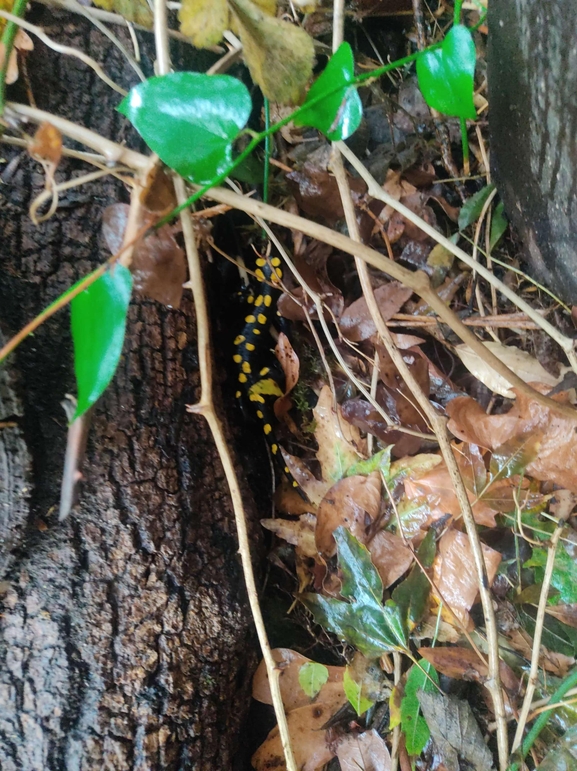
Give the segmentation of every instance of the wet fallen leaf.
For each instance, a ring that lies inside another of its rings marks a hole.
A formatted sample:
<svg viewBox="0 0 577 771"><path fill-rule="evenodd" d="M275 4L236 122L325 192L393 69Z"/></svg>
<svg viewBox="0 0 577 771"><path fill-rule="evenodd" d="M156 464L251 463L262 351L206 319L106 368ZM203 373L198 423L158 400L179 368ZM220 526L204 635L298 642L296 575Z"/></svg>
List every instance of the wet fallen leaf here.
<svg viewBox="0 0 577 771"><path fill-rule="evenodd" d="M275 401L274 406L274 411L277 419L281 420L285 417L292 406L292 401L289 394L298 382L300 369L300 363L298 357L291 344L287 336L282 332L279 335L275 348L275 356L281 365L285 378L284 394Z"/></svg>
<svg viewBox="0 0 577 771"><path fill-rule="evenodd" d="M300 681L302 667L306 664L315 663L306 657L293 650L286 648L274 648L272 652L273 657L277 664L279 672L279 683L284 706L288 712L309 705L314 701L322 701L328 707L336 711L346 700L343 685L343 678L345 667L326 666L327 674L327 679L313 696L306 693ZM265 663L261 661L253 677L252 694L253 698L265 704L272 704L272 700Z"/></svg>
<svg viewBox="0 0 577 771"><path fill-rule="evenodd" d="M385 742L377 732L373 729L359 734L347 734L338 745L336 753L340 763L341 771L390 771L392 764L390 753Z"/></svg>
<svg viewBox="0 0 577 771"><path fill-rule="evenodd" d="M384 588L388 588L407 572L414 559L412 551L408 548L400 537L387 531L381 530L366 544L372 560L380 575Z"/></svg>
<svg viewBox="0 0 577 771"><path fill-rule="evenodd" d="M162 215L176 207L177 203L174 187L173 179L165 166L157 162L153 167L148 175L145 183L140 195L140 201L147 210L156 214Z"/></svg>
<svg viewBox="0 0 577 771"><path fill-rule="evenodd" d="M450 431L459 438L490 449L495 449L509 441L534 435L539 443L537 456L526 466L526 473L541 481L550 481L577 493L577 416L572 419L542 405L523 393L516 391L517 396L515 404L508 413L499 415L488 415L476 401L468 397L457 397L446 406L450 419L448 426ZM556 394L551 398L566 403L566 394Z"/></svg>
<svg viewBox="0 0 577 771"><path fill-rule="evenodd" d="M367 339L376 333L376 327L370 314L366 300L363 296L351 304L344 312L339 323L340 329L349 340L356 342ZM412 289L404 286L399 282L391 281L374 290L374 295L384 321L388 321L393 315L399 311L412 294Z"/></svg>
<svg viewBox="0 0 577 771"><path fill-rule="evenodd" d="M310 505L304 504L307 506L306 511L315 511L329 489L332 485L331 481L318 480L302 460L296 456L291 455L281 448L283 459L291 474L298 483L310 502ZM292 509L282 508L287 513L300 513Z"/></svg>
<svg viewBox="0 0 577 771"><path fill-rule="evenodd" d="M62 153L62 136L59 130L51 124L47 122L43 122L38 127L31 141L28 146L29 153L34 158L51 164L54 170L58 166Z"/></svg>
<svg viewBox="0 0 577 771"><path fill-rule="evenodd" d="M448 530L438 542L438 552L433 565L433 580L440 595L437 600L449 605L453 612L462 623L467 627L470 621L468 612L472 606L478 594L478 585L471 546L467 534L454 530ZM489 585L492 583L501 560L501 555L496 551L482 544L482 550L487 570ZM446 614L447 621L452 622L452 618Z"/></svg>
<svg viewBox="0 0 577 771"><path fill-rule="evenodd" d="M381 484L379 472L374 472L367 476L356 475L342 479L331 487L319 505L315 535L317 549L326 557L332 557L336 552L336 545L333 535L334 530L338 527L342 526L348 529L361 543L365 543L367 539L367 528L376 518L379 512L381 500Z"/></svg>
<svg viewBox="0 0 577 771"><path fill-rule="evenodd" d="M488 664L481 660L476 652L472 648L454 647L436 647L434 648L422 648L418 651L421 656L432 664L437 671L451 678L484 684L489 676ZM505 662L501 661L500 666L501 681L506 689L511 693L515 693L519 687L519 681L511 669Z"/></svg>
<svg viewBox="0 0 577 771"><path fill-rule="evenodd" d="M539 765L539 771L571 771L577 767L577 726L573 725L568 728L562 737L558 740L553 748L549 749L545 757Z"/></svg>
<svg viewBox="0 0 577 771"><path fill-rule="evenodd" d="M493 341L491 342L484 342L484 346L511 369L516 374L527 383L536 382L542 383L552 388L560 382L563 376L556 378L544 369L539 361L526 352L514 346L509 346ZM466 344L462 344L455 347L455 351L463 363L472 374L492 391L508 398L515 398L515 393L511 388L511 384Z"/></svg>
<svg viewBox="0 0 577 771"><path fill-rule="evenodd" d="M577 629L577 603L570 604L549 606L546 607L546 612L558 620L567 625Z"/></svg>
<svg viewBox="0 0 577 771"><path fill-rule="evenodd" d="M305 93L305 88L312 76L314 57L314 49L313 40L302 28L267 13L250 0L229 0L242 44L244 57L253 79L260 87L265 97L275 102L297 104L301 102Z"/></svg>
<svg viewBox="0 0 577 771"><path fill-rule="evenodd" d="M316 517L312 514L306 513L300 516L298 520L289 520L281 518L269 519L265 519L261 520L261 525L289 543L296 546L299 551L306 557L313 558L317 557L318 553L315 540L315 535Z"/></svg>
<svg viewBox="0 0 577 771"><path fill-rule="evenodd" d="M436 552L435 532L431 528L418 548L415 563L408 577L393 591L392 598L397 603L406 626L409 631L413 631L421 621L428 609L431 587L429 578Z"/></svg>
<svg viewBox="0 0 577 771"><path fill-rule="evenodd" d="M461 767L458 759L464 760L473 771L493 771L494 767L491 753L484 741L481 732L468 703L451 696L420 691L418 696L422 711L430 730L436 746L448 771L459 771Z"/></svg>
<svg viewBox="0 0 577 771"><path fill-rule="evenodd" d="M317 404L313 411L316 426L315 435L318 445L317 457L322 469L323 481L335 482L342 478L349 467L358 460L364 449L364 443L358 430L345 420L338 405L334 406L332 392L328 386L324 386L319 396Z"/></svg>
<svg viewBox="0 0 577 771"><path fill-rule="evenodd" d="M427 692L436 692L439 681L437 673L430 663L422 659L418 663L412 666L408 672L401 704L401 727L404 735L407 752L412 756L420 756L430 737L430 730L425 720L420 713L420 705L417 694L422 691Z"/></svg>
<svg viewBox="0 0 577 771"><path fill-rule="evenodd" d="M330 740L330 734L322 727L334 714L333 708L319 701L315 703L292 710L287 716L287 723L296 765L299 771L315 771L330 761L335 754L334 744ZM286 767L278 727L275 727L252 757L251 762L256 771L284 771Z"/></svg>

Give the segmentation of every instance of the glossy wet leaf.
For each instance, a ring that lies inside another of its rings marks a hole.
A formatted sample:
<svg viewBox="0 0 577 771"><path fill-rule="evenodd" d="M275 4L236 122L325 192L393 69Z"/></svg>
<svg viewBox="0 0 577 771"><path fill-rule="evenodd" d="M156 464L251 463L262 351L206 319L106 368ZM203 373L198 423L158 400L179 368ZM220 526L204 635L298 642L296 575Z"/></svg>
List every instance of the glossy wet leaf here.
<svg viewBox="0 0 577 771"><path fill-rule="evenodd" d="M329 676L329 672L326 666L317 662L309 661L302 665L299 670L298 680L301 687L307 696L313 698L318 694L322 687L327 681Z"/></svg>
<svg viewBox="0 0 577 771"><path fill-rule="evenodd" d="M368 698L363 693L363 685L355 680L351 675L349 667L346 667L343 679L344 690L348 700L355 710L358 716L360 716L366 712L369 708L373 706L374 702Z"/></svg>
<svg viewBox="0 0 577 771"><path fill-rule="evenodd" d="M352 85L354 78L354 59L351 47L347 42L343 42L331 58L323 72L309 90L304 104L304 108L294 120L296 126L311 126L321 131L332 141L345 140L355 132L362 120L362 104L355 85Z"/></svg>
<svg viewBox="0 0 577 771"><path fill-rule="evenodd" d="M241 81L226 75L208 75L192 72L178 72L159 77L154 77L134 87L117 109L128 118L153 152L157 153L163 162L184 177L198 184L204 184L226 171L232 162L232 144L247 122L252 108L249 92Z"/></svg>
<svg viewBox="0 0 577 771"><path fill-rule="evenodd" d="M473 100L474 78L476 54L471 32L464 25L454 25L444 39L440 47L430 51L423 51L417 59L417 74L420 89L428 105L446 115L467 119L476 119L476 112Z"/></svg>
<svg viewBox="0 0 577 771"><path fill-rule="evenodd" d="M399 611L408 630L412 631L422 619L427 609L430 590L430 583L420 566L427 568L432 567L436 552L435 534L431 528L418 548L417 555L419 564L415 563L409 575L393 592L392 597L399 607Z"/></svg>
<svg viewBox="0 0 577 771"><path fill-rule="evenodd" d="M492 215L490 235L490 247L491 252L498 243L505 232L509 224L508 220L504 212L504 205L502 201L496 205Z"/></svg>
<svg viewBox="0 0 577 771"><path fill-rule="evenodd" d="M556 551L551 584L559 593L559 603L564 604L572 604L577 602L577 561L566 550L561 543ZM547 550L540 547L535 547L529 560L523 566L535 568L535 575L537 584L542 581L547 558Z"/></svg>
<svg viewBox="0 0 577 771"><path fill-rule="evenodd" d="M314 57L314 44L312 39L301 27L270 14L250 0L229 0L236 29L243 45L243 54L252 78L260 87L263 93L270 101L282 104L299 104L304 97L305 88L312 76Z"/></svg>
<svg viewBox="0 0 577 771"><path fill-rule="evenodd" d="M425 719L421 714L420 704L416 694L420 691L433 692L437 690L429 678L438 684L439 680L436 670L429 662L422 659L418 662L421 668L415 664L409 670L401 704L401 727L405 737L406 748L409 755L420 755L430 737L430 731Z"/></svg>
<svg viewBox="0 0 577 771"><path fill-rule="evenodd" d="M313 614L316 621L334 633L342 640L349 642L369 658L374 658L387 651L396 650L405 650L407 644L401 616L396 604L392 601L382 604L382 582L378 573L371 561L369 552L347 529L340 527L333 533L337 544L339 564L342 574L342 584L341 595L351 601L343 601L316 594L307 594L302 597L302 601Z"/></svg>
<svg viewBox="0 0 577 771"><path fill-rule="evenodd" d="M123 346L126 323L126 317L132 289L132 279L129 269L117 264L71 301L71 322L74 352L74 366L78 390L77 408L73 420L82 415L93 405L108 386L116 370Z"/></svg>
<svg viewBox="0 0 577 771"><path fill-rule="evenodd" d="M495 187L492 183L484 187L469 198L463 205L459 213L458 222L459 228L462 230L475 222L479 219L483 208L489 196Z"/></svg>

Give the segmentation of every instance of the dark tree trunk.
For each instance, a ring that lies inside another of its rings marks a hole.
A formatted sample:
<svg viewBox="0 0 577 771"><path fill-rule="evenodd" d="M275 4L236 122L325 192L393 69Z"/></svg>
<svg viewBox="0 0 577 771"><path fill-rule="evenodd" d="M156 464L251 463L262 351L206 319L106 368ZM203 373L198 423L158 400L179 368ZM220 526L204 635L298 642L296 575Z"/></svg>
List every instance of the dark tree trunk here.
<svg viewBox="0 0 577 771"><path fill-rule="evenodd" d="M66 436L66 417L59 402L74 389L68 311L60 312L22 345L0 377L0 565L0 768L4 771L168 771L179 769L230 770L248 700L250 675L255 653L237 551L236 535L223 471L204 421L187 413L184 405L195 402L199 391L194 313L189 301L178 312L138 298L131 306L124 353L115 380L95 409L88 443L80 505L61 525L56 516ZM69 286L107 256L99 234L101 210L110 203L127 198L123 186L112 178L73 191L54 217L36 229L29 220L28 204L44 185L39 166L22 153L17 166L10 166L0 192L0 333L6 339ZM74 120L116 140L123 140L123 120L113 109L120 99L78 60L58 56L37 42L27 64L37 106ZM124 88L134 84L134 75L115 48L93 27L69 16L42 9L35 18L52 36L91 54ZM58 172L59 181L88 171L84 164L64 160ZM2 156L12 159L21 152L3 145ZM144 51L152 38L142 35Z"/></svg>
<svg viewBox="0 0 577 771"><path fill-rule="evenodd" d="M489 3L489 29L488 74L490 114L491 150L499 190L504 200L507 213L523 239L534 271L569 303L577 304L577 5L574 0L496 0Z"/></svg>

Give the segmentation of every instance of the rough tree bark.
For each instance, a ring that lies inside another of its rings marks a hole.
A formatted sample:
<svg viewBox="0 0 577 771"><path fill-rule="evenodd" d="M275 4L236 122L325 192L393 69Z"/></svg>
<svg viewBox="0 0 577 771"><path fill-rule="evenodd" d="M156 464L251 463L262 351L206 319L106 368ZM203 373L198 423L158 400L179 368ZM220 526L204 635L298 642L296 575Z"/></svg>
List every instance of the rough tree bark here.
<svg viewBox="0 0 577 771"><path fill-rule="evenodd" d="M577 4L572 0L499 0L489 3L488 85L489 89L491 152L499 190L504 200L506 212L521 235L534 270L544 281L569 303L577 304L577 118L577 46Z"/></svg>
<svg viewBox="0 0 577 771"><path fill-rule="evenodd" d="M94 411L80 505L62 525L56 518L67 423L60 403L67 391L74 393L68 311L59 313L21 346L0 378L0 571L0 768L4 771L168 771L179 769L231 769L249 693L249 678L255 654L238 558L236 535L223 472L205 423L184 409L198 398L194 314L189 301L178 312L138 298L131 306L124 353L116 378ZM52 219L36 229L29 220L27 206L44 185L39 166L24 155L7 167L0 195L1 260L0 267L0 332L6 339L71 284L105 258L99 223L104 206L127 197L118 181L106 180L72 192ZM113 138L122 139L122 118L113 110L119 98L79 61L59 56L37 43L27 63L32 92L41 108L58 113ZM69 16L37 8L34 18L53 36L90 53L126 88L134 83L134 75L115 48L93 27ZM80 163L64 160L57 176L61 180L87 171ZM21 152L3 145L2 154L9 161Z"/></svg>

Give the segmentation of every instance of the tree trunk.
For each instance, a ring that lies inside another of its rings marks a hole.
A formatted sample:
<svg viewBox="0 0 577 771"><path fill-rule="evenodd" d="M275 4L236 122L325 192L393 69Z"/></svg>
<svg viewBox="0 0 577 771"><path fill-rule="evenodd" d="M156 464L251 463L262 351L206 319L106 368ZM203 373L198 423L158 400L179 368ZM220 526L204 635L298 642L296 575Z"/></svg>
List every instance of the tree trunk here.
<svg viewBox="0 0 577 771"><path fill-rule="evenodd" d="M503 198L506 211L524 241L534 272L569 303L577 303L577 88L577 3L573 0L498 0L489 3L489 34L488 69L491 151L499 191Z"/></svg>
<svg viewBox="0 0 577 771"><path fill-rule="evenodd" d="M68 310L58 313L12 355L0 380L0 589L0 768L4 771L169 771L179 769L230 770L249 693L249 678L255 655L230 503L220 462L205 423L184 409L199 398L194 312L189 301L172 311L154 302L137 298L131 306L123 357L114 381L96 407L89 436L80 504L62 524L56 520L67 427L61 401L74 387ZM0 332L6 339L80 277L108 257L99 233L102 208L127 197L122 185L111 177L70 192L52 219L35 229L28 216L28 204L44 187L40 167L19 150L3 145L2 155L8 160L0 193L0 225L3 234L0 270ZM120 99L80 61L56 54L37 41L27 67L36 104L121 142L125 123L114 109ZM40 9L33 17L50 35L90 54L126 89L136 80L116 48L94 27L68 15ZM87 172L85 164L64 159L57 175L59 181ZM143 34L140 43L150 51L151 36ZM131 39L115 28L129 49ZM26 99L23 89L11 96ZM142 64L151 75L150 59Z"/></svg>

